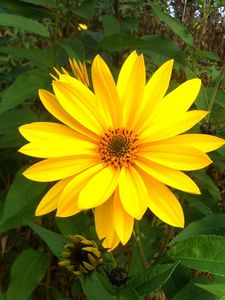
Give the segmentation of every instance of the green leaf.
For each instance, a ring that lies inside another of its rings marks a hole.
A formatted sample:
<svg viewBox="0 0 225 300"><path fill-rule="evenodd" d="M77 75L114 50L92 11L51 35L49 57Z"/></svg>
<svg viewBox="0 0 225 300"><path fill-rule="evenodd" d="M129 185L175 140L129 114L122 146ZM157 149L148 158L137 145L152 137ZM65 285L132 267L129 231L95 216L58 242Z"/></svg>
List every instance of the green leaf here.
<svg viewBox="0 0 225 300"><path fill-rule="evenodd" d="M37 95L37 92L39 88L45 88L49 86L50 82L50 78L49 74L45 72L41 72L41 71L37 69L33 69L28 71L27 71L18 76L16 79L8 89L4 92L0 105L0 114L22 103L26 100L33 96Z"/></svg>
<svg viewBox="0 0 225 300"><path fill-rule="evenodd" d="M113 295L110 294L105 288L96 271L93 271L89 276L81 277L80 276L81 284L85 294L89 300L96 300L103 299L112 300L116 300L117 298Z"/></svg>
<svg viewBox="0 0 225 300"><path fill-rule="evenodd" d="M80 235L84 234L85 231L90 228L91 224L89 216L85 212L81 212L81 213L75 215L71 217L65 218L56 217L56 223L61 233L65 236L76 234L80 234Z"/></svg>
<svg viewBox="0 0 225 300"><path fill-rule="evenodd" d="M219 56L216 52L208 51L201 50L196 53L200 56L198 57L205 57L212 60L219 61L221 60Z"/></svg>
<svg viewBox="0 0 225 300"><path fill-rule="evenodd" d="M108 36L121 33L120 32L120 25L117 19L113 16L109 15L106 15L102 17L103 26L104 32L104 36Z"/></svg>
<svg viewBox="0 0 225 300"><path fill-rule="evenodd" d="M163 36L151 35L145 35L140 39L146 43L141 47L137 47L144 53L152 52L153 54L155 53L163 55L166 59L174 59L178 62L182 63L183 65L186 61L186 56L179 46L170 39Z"/></svg>
<svg viewBox="0 0 225 300"><path fill-rule="evenodd" d="M25 250L17 257L12 266L10 274L10 281L9 286L7 292L7 300L25 300L29 298L33 291L42 280L48 267L48 259L43 253L29 249L30 250Z"/></svg>
<svg viewBox="0 0 225 300"><path fill-rule="evenodd" d="M71 300L71 298L69 298L64 295L60 292L54 288L51 289L54 299L55 300Z"/></svg>
<svg viewBox="0 0 225 300"><path fill-rule="evenodd" d="M169 279L177 265L177 263L175 264L167 264L157 265L149 268L145 270L141 273L134 277L129 284L130 285L140 294L138 295L145 295L150 293L162 287L165 282Z"/></svg>
<svg viewBox="0 0 225 300"><path fill-rule="evenodd" d="M66 238L59 234L44 228L34 223L27 221L26 223L33 229L48 246L55 256L60 257L62 256L62 252L64 248L64 246L68 241Z"/></svg>
<svg viewBox="0 0 225 300"><path fill-rule="evenodd" d="M5 300L5 298L2 292L0 290L0 300Z"/></svg>
<svg viewBox="0 0 225 300"><path fill-rule="evenodd" d="M95 5L95 1L91 0L83 0L75 10L75 13L79 16L85 19L90 20L91 20L94 12Z"/></svg>
<svg viewBox="0 0 225 300"><path fill-rule="evenodd" d="M44 37L50 37L49 33L46 27L40 23L32 19L17 15L4 13L1 13L0 16L0 25L4 26L8 26L17 28L25 30L27 32L29 32L37 34Z"/></svg>
<svg viewBox="0 0 225 300"><path fill-rule="evenodd" d="M16 227L18 227L26 224L24 218L30 219L34 219L34 211L37 205L37 204L46 188L47 184L45 183L39 183L28 180L21 174L24 169L18 172L12 184L9 189L8 193L5 200L4 207L0 222L0 233Z"/></svg>
<svg viewBox="0 0 225 300"><path fill-rule="evenodd" d="M209 235L205 236L203 235L199 235L190 238L178 243L171 248L167 254L176 261L181 261L179 262L189 268L193 268L194 269L219 275L225 275L225 237Z"/></svg>
<svg viewBox="0 0 225 300"><path fill-rule="evenodd" d="M58 5L56 5L56 1L54 0L19 0L19 1L32 4L40 6L47 6L53 8L54 8Z"/></svg>
<svg viewBox="0 0 225 300"><path fill-rule="evenodd" d="M33 111L32 111L28 109L13 109L15 110L8 111L2 114L0 120L0 149L12 147L16 147L21 146L23 145L25 141L23 137L21 135L18 130L18 127L22 125L23 124L33 122L38 120L38 118Z"/></svg>
<svg viewBox="0 0 225 300"><path fill-rule="evenodd" d="M19 58L26 59L34 63L37 67L47 69L53 67L54 63L53 62L53 54L51 50L52 49L42 49L32 48L12 47L0 47L0 52L11 55L16 58Z"/></svg>
<svg viewBox="0 0 225 300"><path fill-rule="evenodd" d="M219 189L213 180L212 180L210 176L204 172L199 171L194 174L193 173L193 177L197 184L203 189L207 190L212 196L215 200L220 200L220 193Z"/></svg>
<svg viewBox="0 0 225 300"><path fill-rule="evenodd" d="M203 290L195 285L193 284L195 283L190 282L179 291L172 299L173 300L204 300L217 300L214 296Z"/></svg>
<svg viewBox="0 0 225 300"><path fill-rule="evenodd" d="M223 297L225 294L225 284L223 283L213 283L205 284L199 283L195 283L195 285L209 292L218 297Z"/></svg>
<svg viewBox="0 0 225 300"><path fill-rule="evenodd" d="M193 222L187 226L172 240L170 244L172 245L178 242L184 241L185 240L195 235L208 235L213 234L218 235L225 236L225 215L219 214L214 214L203 218L200 220Z"/></svg>
<svg viewBox="0 0 225 300"><path fill-rule="evenodd" d="M35 113L29 109L13 109L15 110L8 111L2 114L0 118L0 134L4 134L9 133L13 130L18 129L18 127L24 124L32 122L39 120L38 119Z"/></svg>
<svg viewBox="0 0 225 300"><path fill-rule="evenodd" d="M83 61L85 56L84 53L84 47L81 41L77 39L73 38L71 39L65 39L59 42L59 45L64 49L66 53L69 58L74 58L77 60Z"/></svg>
<svg viewBox="0 0 225 300"><path fill-rule="evenodd" d="M194 43L193 38L190 32L178 21L162 11L161 7L151 2L149 3L152 8L155 15L162 21L178 36L188 45L192 47L194 46Z"/></svg>
<svg viewBox="0 0 225 300"><path fill-rule="evenodd" d="M118 291L119 299L124 300L139 300L141 299L137 292L130 286L125 286L121 288Z"/></svg>

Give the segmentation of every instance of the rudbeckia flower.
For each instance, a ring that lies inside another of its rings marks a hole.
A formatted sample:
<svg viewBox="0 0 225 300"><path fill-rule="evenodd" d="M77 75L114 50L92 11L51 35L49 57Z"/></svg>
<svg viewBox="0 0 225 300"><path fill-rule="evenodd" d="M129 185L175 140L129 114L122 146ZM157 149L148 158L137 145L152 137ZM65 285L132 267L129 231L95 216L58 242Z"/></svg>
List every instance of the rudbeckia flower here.
<svg viewBox="0 0 225 300"><path fill-rule="evenodd" d="M173 226L184 227L184 217L182 207L169 187L193 194L201 194L198 186L184 171L198 170L207 166L212 162L206 153L224 145L224 140L216 137L204 134L183 134L206 116L208 111L196 110L189 110L198 94L201 84L200 79L188 80L166 95L172 71L173 60L169 60L160 67L146 83L146 73L143 55L132 52L123 64L116 84L107 65L99 54L94 58L91 71L93 92L83 82L67 74L60 74L52 83L54 94L44 90L39 91L40 98L47 111L64 124L53 122L35 122L21 126L19 131L30 142L18 150L23 154L44 159L25 170L24 175L31 180L43 182L58 181L43 198L37 208L36 215L43 215L56 209L57 217L67 217L78 213L83 210L94 209L95 225L99 238L104 239L103 246L113 249L120 243L126 244L130 238L133 228L134 219L140 220L148 208L161 220Z"/></svg>

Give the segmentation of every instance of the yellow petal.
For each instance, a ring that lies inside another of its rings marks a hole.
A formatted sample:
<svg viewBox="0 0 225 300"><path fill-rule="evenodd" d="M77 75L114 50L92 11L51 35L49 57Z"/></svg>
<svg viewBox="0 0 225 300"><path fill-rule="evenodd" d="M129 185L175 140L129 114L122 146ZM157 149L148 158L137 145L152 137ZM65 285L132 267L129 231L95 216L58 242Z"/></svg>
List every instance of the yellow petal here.
<svg viewBox="0 0 225 300"><path fill-rule="evenodd" d="M62 136L62 138L67 137L72 139L77 137L76 131L75 131L69 127L66 126L58 123L48 122L34 122L32 123L23 125L19 127L19 130L22 135L30 142L38 142L42 141L44 142L48 140L60 140Z"/></svg>
<svg viewBox="0 0 225 300"><path fill-rule="evenodd" d="M190 129L195 125L208 114L208 112L199 110L194 110L196 111L190 111L185 113L181 115L171 115L169 119L165 120L161 120L156 122L149 127L149 128L145 130L140 134L140 138L145 139L150 142L162 140L179 134L184 132Z"/></svg>
<svg viewBox="0 0 225 300"><path fill-rule="evenodd" d="M124 96L121 100L122 104L123 115L122 124L125 127L130 128L132 129L135 123L138 118L143 99L143 95L145 84L145 76L146 78L145 69L144 59L143 55L139 55L136 59L133 65L132 71L129 78L129 81L127 82L126 91L124 94Z"/></svg>
<svg viewBox="0 0 225 300"><path fill-rule="evenodd" d="M162 65L158 69L152 76L148 82L145 87L144 94L144 98L141 112L139 120L135 129L139 128L141 130L142 128L146 128L147 125L151 119L151 115L152 116L154 111L161 102L168 88L172 71L173 65L173 60L169 60Z"/></svg>
<svg viewBox="0 0 225 300"><path fill-rule="evenodd" d="M24 154L35 157L44 158L50 158L66 156L82 155L91 156L95 155L95 152L93 144L89 142L84 140L73 139L59 138L61 139L50 141L45 141L30 143L25 145L21 147L18 151Z"/></svg>
<svg viewBox="0 0 225 300"><path fill-rule="evenodd" d="M56 96L49 92L44 90L39 90L39 95L40 99L45 107L52 115L63 123L67 125L71 128L81 133L90 138L95 138L95 135L90 131L86 128L82 126L72 117L66 112L58 102Z"/></svg>
<svg viewBox="0 0 225 300"><path fill-rule="evenodd" d="M72 179L63 191L60 196L57 207L58 207L57 212L57 216L62 217L66 217L71 216L79 212L80 210L77 199L79 194L81 190L90 179L93 176L103 168L102 164L98 164L98 165L93 166L77 175Z"/></svg>
<svg viewBox="0 0 225 300"><path fill-rule="evenodd" d="M104 239L103 244L104 247L113 250L119 243L119 239L116 234L113 224L113 203L112 199L110 199L103 204L95 208L95 225L97 234L100 240Z"/></svg>
<svg viewBox="0 0 225 300"><path fill-rule="evenodd" d="M178 227L184 227L184 216L182 208L179 202L173 193L163 184L153 178L149 176L143 176L148 192L149 198L148 205L150 210L160 219L166 223L173 226Z"/></svg>
<svg viewBox="0 0 225 300"><path fill-rule="evenodd" d="M129 168L123 167L122 167L120 176L119 181L119 192L121 201L124 208L127 213L131 216L137 219L141 219L146 210L147 206L147 201L148 197L146 188L144 183L141 177L137 171L136 170L136 169L131 166Z"/></svg>
<svg viewBox="0 0 225 300"><path fill-rule="evenodd" d="M125 245L129 240L133 230L133 226L134 220L129 214L127 214L122 205L121 202L118 189L116 189L116 190L113 197L113 222L116 233L120 240L123 245Z"/></svg>
<svg viewBox="0 0 225 300"><path fill-rule="evenodd" d="M119 176L120 174L120 170L109 167L106 167L101 170L94 176L90 179L81 191L79 195L78 201L78 205L80 209L86 209L93 208L102 204L107 200L108 200L114 191L118 183Z"/></svg>
<svg viewBox="0 0 225 300"><path fill-rule="evenodd" d="M170 168L189 171L192 170L197 170L205 167L212 163L211 159L203 152L196 149L181 145L159 144L153 144L143 148L140 154L140 156L157 163Z"/></svg>
<svg viewBox="0 0 225 300"><path fill-rule="evenodd" d="M93 157L75 156L69 156L71 157L66 157L52 158L41 161L33 165L26 170L23 174L25 177L35 181L44 182L54 181L65 178L78 173L98 163L97 159Z"/></svg>
<svg viewBox="0 0 225 300"><path fill-rule="evenodd" d="M101 122L105 122L104 121L98 112L98 109L93 100L95 95L83 84L77 80L76 84L70 84L66 82L57 81L53 82L53 88L56 96L58 100L61 105L66 111L68 113L76 120L82 125L88 129L96 134L102 134L103 132L102 126Z"/></svg>
<svg viewBox="0 0 225 300"><path fill-rule="evenodd" d="M171 145L169 144L175 145L177 146L182 145L194 148L206 153L214 150L224 145L225 144L225 140L224 139L209 135L205 134L183 134L160 141L156 143L160 145L162 144Z"/></svg>
<svg viewBox="0 0 225 300"><path fill-rule="evenodd" d="M127 58L123 64L118 77L117 84L117 88L120 98L120 99L124 99L125 95L127 91L127 87L131 76L134 64L138 56L136 52L137 51L133 51Z"/></svg>
<svg viewBox="0 0 225 300"><path fill-rule="evenodd" d="M112 75L108 67L102 58L98 54L94 60L92 64L92 79L94 90L100 106L103 110L107 121L108 127L112 127L116 128L121 126L121 112L120 103L115 83Z"/></svg>
<svg viewBox="0 0 225 300"><path fill-rule="evenodd" d="M71 178L72 177L61 180L54 185L45 195L40 202L36 210L35 215L38 216L46 214L56 209L57 207L59 198L61 193L67 184L70 182Z"/></svg>
<svg viewBox="0 0 225 300"><path fill-rule="evenodd" d="M171 114L181 114L185 112L190 108L197 96L201 87L201 80L197 78L195 78L187 81L180 85L166 96L165 96L163 100L157 108L157 112L154 114L154 118L158 119L159 118L162 120L171 116Z"/></svg>
<svg viewBox="0 0 225 300"><path fill-rule="evenodd" d="M176 170L160 165L148 160L143 158L140 158L135 162L137 166L138 166L145 172L161 182L165 184L185 192L196 194L200 194L200 190L199 189L192 179L182 172L178 170Z"/></svg>

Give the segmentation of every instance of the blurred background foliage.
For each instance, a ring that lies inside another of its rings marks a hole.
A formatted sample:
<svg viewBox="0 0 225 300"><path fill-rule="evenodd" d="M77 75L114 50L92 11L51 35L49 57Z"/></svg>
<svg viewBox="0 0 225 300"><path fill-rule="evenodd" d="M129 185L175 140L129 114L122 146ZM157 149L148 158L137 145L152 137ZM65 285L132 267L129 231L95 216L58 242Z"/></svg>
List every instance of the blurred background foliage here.
<svg viewBox="0 0 225 300"><path fill-rule="evenodd" d="M225 0L170 0L119 0L0 0L0 6L0 165L0 300L52 299L57 300L82 299L152 299L156 300L225 299L225 159L225 147L210 155L215 163L206 170L193 173L193 177L201 188L203 194L199 197L178 193L184 207L187 227L181 232L163 224L148 212L144 220L140 221L140 235L145 253L152 266L144 270L139 257L135 239L124 247L119 247L114 252L114 257L109 253L104 253L107 272L92 272L91 276L78 279L66 272L56 264L67 234L82 234L91 239L97 240L91 214L83 213L71 218L60 219L51 214L42 218L34 218L34 211L39 201L48 188L46 184L27 181L21 174L24 167L34 162L33 158L24 157L16 150L26 142L18 133L18 125L40 120L50 120L50 116L46 112L38 99L37 92L39 88L51 89L51 78L49 73L54 73L53 67L69 69L68 58L74 58L87 63L90 72L90 64L94 56L99 53L104 57L116 77L124 59L133 50L144 53L147 65L148 77L154 72L161 63L171 58L175 58L175 63L170 90L184 81L197 76L202 79L203 85L195 104L198 109L205 109L210 111L208 118L192 131L213 134L225 138L225 74L224 70L225 50ZM117 288L106 275L116 266L121 267L128 272L128 281ZM79 26L80 22L86 24L88 29L83 31Z"/></svg>

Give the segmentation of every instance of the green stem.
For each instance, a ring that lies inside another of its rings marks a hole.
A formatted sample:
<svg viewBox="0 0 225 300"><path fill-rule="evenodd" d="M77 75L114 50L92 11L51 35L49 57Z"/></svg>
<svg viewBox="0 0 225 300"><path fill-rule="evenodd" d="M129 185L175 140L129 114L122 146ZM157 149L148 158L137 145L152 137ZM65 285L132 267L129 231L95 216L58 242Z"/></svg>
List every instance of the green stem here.
<svg viewBox="0 0 225 300"><path fill-rule="evenodd" d="M138 221L136 221L134 225L134 233L133 231L134 236L137 246L139 252L140 258L144 267L146 268L150 265L149 264L145 256L141 242L140 235L140 230Z"/></svg>
<svg viewBox="0 0 225 300"><path fill-rule="evenodd" d="M211 113L213 106L215 102L217 93L220 83L220 82L222 79L225 68L225 63L222 68L217 81L214 89L210 100L208 109L209 113Z"/></svg>

